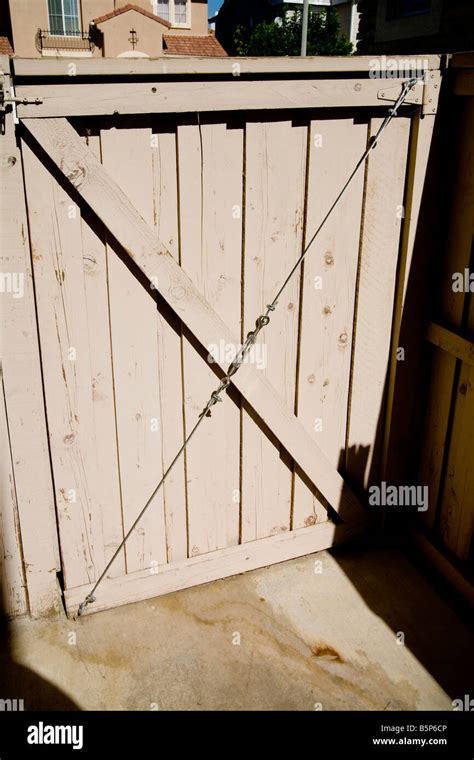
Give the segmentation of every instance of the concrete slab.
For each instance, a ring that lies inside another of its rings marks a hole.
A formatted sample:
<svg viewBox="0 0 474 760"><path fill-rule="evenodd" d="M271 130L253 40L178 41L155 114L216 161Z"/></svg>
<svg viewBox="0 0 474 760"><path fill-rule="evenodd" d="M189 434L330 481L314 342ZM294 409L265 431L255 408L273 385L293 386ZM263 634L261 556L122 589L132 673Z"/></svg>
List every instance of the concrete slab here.
<svg viewBox="0 0 474 760"><path fill-rule="evenodd" d="M346 550L333 556L325 552L144 602L86 617L74 622L62 617L43 621L17 620L10 626L9 645L1 655L2 694L24 699L25 709L212 710L368 710L452 710L452 699L462 697L472 685L472 634L398 549L364 551Z"/></svg>

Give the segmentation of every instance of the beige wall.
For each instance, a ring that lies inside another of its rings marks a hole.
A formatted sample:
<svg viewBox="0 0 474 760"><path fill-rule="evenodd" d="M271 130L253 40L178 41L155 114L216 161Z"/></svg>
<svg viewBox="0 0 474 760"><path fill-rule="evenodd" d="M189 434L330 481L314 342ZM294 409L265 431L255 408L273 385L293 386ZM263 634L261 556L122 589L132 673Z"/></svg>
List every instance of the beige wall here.
<svg viewBox="0 0 474 760"><path fill-rule="evenodd" d="M47 0L14 0L10 0L10 10L14 50L16 55L27 57L38 57L40 54L36 48L35 37L38 28L47 29L48 25Z"/></svg>
<svg viewBox="0 0 474 760"><path fill-rule="evenodd" d="M114 7L120 7L121 5L125 5L128 0L124 0L123 4L120 0L114 4L114 0L80 0L81 8L82 24L83 30L87 30L89 26L89 22L93 19L106 14L114 10ZM136 2L135 4L139 5L140 3Z"/></svg>
<svg viewBox="0 0 474 760"><path fill-rule="evenodd" d="M163 33L168 32L167 27L157 22L152 21L141 14L134 11L130 11L107 21L99 26L104 35L104 43L103 56L108 57L116 57L123 53L132 52L132 47L128 39L132 28L136 30L138 42L134 50L145 53L151 57L161 56L163 47L162 40Z"/></svg>
<svg viewBox="0 0 474 760"><path fill-rule="evenodd" d="M104 33L106 49L103 54L109 57L115 57L118 53L110 52L117 49L122 52L131 48L127 40L132 25L136 30L139 41L137 48L154 57L162 54L162 33L203 35L207 34L208 24L208 3L201 0L196 0L191 7L191 29L167 29L132 11L103 23L100 28ZM47 0L10 0L10 8L14 50L16 55L23 57L40 57L35 42L35 36L38 28L45 29L49 27L47 8ZM91 20L126 4L128 0L81 0L81 18L83 31L87 31ZM152 6L149 0L134 0L134 4L150 11ZM115 33L119 36L116 42L111 39ZM93 55L102 55L101 51L96 49ZM127 28L125 37L124 26Z"/></svg>

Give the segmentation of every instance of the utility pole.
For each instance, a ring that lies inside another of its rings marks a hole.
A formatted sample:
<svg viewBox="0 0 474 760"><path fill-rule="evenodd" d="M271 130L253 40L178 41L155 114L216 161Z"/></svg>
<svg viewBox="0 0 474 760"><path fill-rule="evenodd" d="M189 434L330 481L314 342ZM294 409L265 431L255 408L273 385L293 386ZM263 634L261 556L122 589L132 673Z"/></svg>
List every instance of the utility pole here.
<svg viewBox="0 0 474 760"><path fill-rule="evenodd" d="M307 43L308 27L309 5L309 0L304 0L303 10L302 27L301 52L301 56L307 56Z"/></svg>

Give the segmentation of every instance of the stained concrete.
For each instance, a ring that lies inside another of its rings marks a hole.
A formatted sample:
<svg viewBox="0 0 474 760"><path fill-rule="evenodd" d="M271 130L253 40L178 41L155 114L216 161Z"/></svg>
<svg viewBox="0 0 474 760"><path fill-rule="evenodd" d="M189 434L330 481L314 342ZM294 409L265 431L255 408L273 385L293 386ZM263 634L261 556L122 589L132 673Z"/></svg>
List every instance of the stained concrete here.
<svg viewBox="0 0 474 760"><path fill-rule="evenodd" d="M334 556L324 552L188 590L71 621L64 617L42 621L17 620L10 627L10 647L1 654L1 671L8 667L8 683L2 679L5 696L25 699L25 709L214 710L344 710L405 710L410 709L451 710L452 700L472 691L472 661L473 637L460 619L399 550L347 550Z"/></svg>

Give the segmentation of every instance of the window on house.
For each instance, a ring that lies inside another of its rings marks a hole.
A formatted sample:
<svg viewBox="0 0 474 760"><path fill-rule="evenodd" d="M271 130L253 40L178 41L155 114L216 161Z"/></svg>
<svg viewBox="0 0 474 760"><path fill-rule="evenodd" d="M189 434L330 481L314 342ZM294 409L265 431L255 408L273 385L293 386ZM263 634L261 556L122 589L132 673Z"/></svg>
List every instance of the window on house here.
<svg viewBox="0 0 474 760"><path fill-rule="evenodd" d="M174 23L179 24L187 24L187 10L188 0L174 0L174 6L175 14Z"/></svg>
<svg viewBox="0 0 474 760"><path fill-rule="evenodd" d="M175 25L189 25L189 0L155 0L153 4L155 14Z"/></svg>
<svg viewBox="0 0 474 760"><path fill-rule="evenodd" d="M79 11L79 0L48 0L48 6L49 28L51 34L61 36L76 36L80 34Z"/></svg>
<svg viewBox="0 0 474 760"><path fill-rule="evenodd" d="M155 4L155 14L166 20L170 21L170 5L169 0L158 0Z"/></svg>

